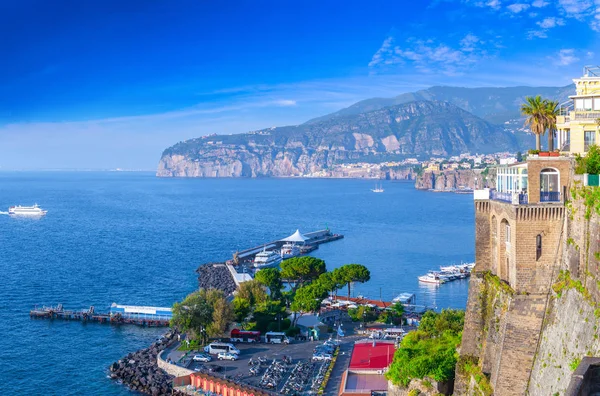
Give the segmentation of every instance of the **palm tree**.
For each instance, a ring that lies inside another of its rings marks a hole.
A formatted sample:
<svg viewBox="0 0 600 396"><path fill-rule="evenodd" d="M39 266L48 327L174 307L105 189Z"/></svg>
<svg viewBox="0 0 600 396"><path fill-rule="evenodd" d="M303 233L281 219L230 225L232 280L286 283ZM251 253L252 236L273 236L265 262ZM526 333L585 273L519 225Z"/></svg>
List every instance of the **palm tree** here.
<svg viewBox="0 0 600 396"><path fill-rule="evenodd" d="M546 126L546 102L538 95L534 97L529 96L525 98L526 103L521 105L521 114L527 116L524 125L529 127L536 137L536 150L541 150L540 136L545 132Z"/></svg>
<svg viewBox="0 0 600 396"><path fill-rule="evenodd" d="M556 129L556 119L560 112L559 107L558 101L548 100L544 100L546 113L545 114L546 121L545 128L548 129L548 150L549 152L553 151L554 147L554 133Z"/></svg>

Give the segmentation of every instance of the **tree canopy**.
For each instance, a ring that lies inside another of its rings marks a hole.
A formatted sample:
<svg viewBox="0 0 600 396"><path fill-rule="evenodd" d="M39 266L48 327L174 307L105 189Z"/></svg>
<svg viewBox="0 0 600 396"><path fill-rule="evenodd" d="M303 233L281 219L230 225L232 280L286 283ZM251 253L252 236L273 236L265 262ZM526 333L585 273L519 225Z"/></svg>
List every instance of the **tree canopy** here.
<svg viewBox="0 0 600 396"><path fill-rule="evenodd" d="M189 332L195 337L216 336L223 334L233 318L233 311L231 306L227 301L222 291L214 289L201 289L190 294L181 302L173 304L173 312L172 325L178 327L184 331Z"/></svg>
<svg viewBox="0 0 600 396"><path fill-rule="evenodd" d="M316 279L322 274L326 272L326 266L324 261L310 256L304 256L302 257L296 257L285 260L281 263L281 277L287 280L291 283L294 283L292 289L295 290L306 283Z"/></svg>
<svg viewBox="0 0 600 396"><path fill-rule="evenodd" d="M440 313L428 312L423 316L418 330L411 332L405 336L394 356L393 362L385 376L394 383L407 386L411 380L417 378L421 379L426 376L430 377L438 381L447 381L453 378L458 355L456 349L460 343L464 321L464 311L456 310L444 310Z"/></svg>
<svg viewBox="0 0 600 396"><path fill-rule="evenodd" d="M291 305L291 309L295 314L293 325L295 326L298 318L305 313L318 311L324 298L326 298L329 291L318 282L314 282L298 289L295 294L293 301Z"/></svg>
<svg viewBox="0 0 600 396"><path fill-rule="evenodd" d="M336 269L332 275L335 280L339 282L348 287L348 297L350 297L351 287L351 282L358 282L362 283L366 282L370 280L370 272L364 265L358 264L346 264Z"/></svg>
<svg viewBox="0 0 600 396"><path fill-rule="evenodd" d="M541 147L540 136L544 134L548 129L548 151L554 151L554 132L556 128L556 118L559 114L560 111L558 102L553 100L545 99L538 95L534 97L529 96L525 98L525 102L521 106L521 111L522 115L526 116L525 125L536 135L536 150L540 151Z"/></svg>
<svg viewBox="0 0 600 396"><path fill-rule="evenodd" d="M255 276L255 280L265 286L269 288L271 298L277 299L281 299L281 290L282 288L281 273L278 269L274 268L266 268L260 270L256 272Z"/></svg>
<svg viewBox="0 0 600 396"><path fill-rule="evenodd" d="M264 287L258 280L254 279L254 280L244 282L240 284L237 294L237 297L245 299L249 302L250 306L253 307L258 304L265 302L268 298Z"/></svg>

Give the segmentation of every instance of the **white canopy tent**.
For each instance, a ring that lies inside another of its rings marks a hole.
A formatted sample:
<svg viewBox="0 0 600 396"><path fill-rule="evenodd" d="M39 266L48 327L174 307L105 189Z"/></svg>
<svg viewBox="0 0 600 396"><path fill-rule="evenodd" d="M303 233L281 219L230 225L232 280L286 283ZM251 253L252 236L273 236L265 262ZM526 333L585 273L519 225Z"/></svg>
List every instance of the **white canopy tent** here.
<svg viewBox="0 0 600 396"><path fill-rule="evenodd" d="M293 234L281 240L281 241L286 242L304 242L309 238L307 238L300 233L299 230L295 230L297 231Z"/></svg>

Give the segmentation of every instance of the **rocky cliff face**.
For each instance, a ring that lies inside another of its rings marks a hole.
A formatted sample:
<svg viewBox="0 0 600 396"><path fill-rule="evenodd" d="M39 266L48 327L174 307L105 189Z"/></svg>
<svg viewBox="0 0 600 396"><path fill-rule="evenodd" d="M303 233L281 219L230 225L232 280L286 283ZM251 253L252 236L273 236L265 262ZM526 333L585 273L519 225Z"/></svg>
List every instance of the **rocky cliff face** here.
<svg viewBox="0 0 600 396"><path fill-rule="evenodd" d="M482 153L503 150L516 150L518 144L515 136L449 103L421 101L394 106L370 112L303 125L268 129L237 135L215 135L178 143L164 151L158 166L157 177L214 177L305 176L323 172L331 172L336 165L378 158L382 161L394 157L399 158L418 155L451 155L467 152L478 152Z"/></svg>
<svg viewBox="0 0 600 396"><path fill-rule="evenodd" d="M451 192L456 190L469 189L481 189L485 187L494 188L496 178L494 169L490 168L485 174L483 169L464 170L449 170L428 172L424 172L417 177L415 181L415 189L430 190L442 192Z"/></svg>

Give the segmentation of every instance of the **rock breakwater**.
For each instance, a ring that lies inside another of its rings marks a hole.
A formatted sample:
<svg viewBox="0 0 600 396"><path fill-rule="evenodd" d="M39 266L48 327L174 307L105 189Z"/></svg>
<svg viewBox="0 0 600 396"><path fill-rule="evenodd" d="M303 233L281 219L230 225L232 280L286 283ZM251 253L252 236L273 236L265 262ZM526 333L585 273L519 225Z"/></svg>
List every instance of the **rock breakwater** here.
<svg viewBox="0 0 600 396"><path fill-rule="evenodd" d="M209 289L212 288L222 290L227 295L232 294L236 289L236 284L228 268L223 264L206 264L200 266L196 271L198 275L199 288Z"/></svg>
<svg viewBox="0 0 600 396"><path fill-rule="evenodd" d="M173 376L168 375L157 366L157 357L159 353L165 349L176 336L175 332L170 331L164 337L157 341L147 348L131 353L118 361L113 363L109 368L111 379L120 381L132 391L151 395L155 396L160 395L179 395L183 396L183 393L174 390L172 384Z"/></svg>

